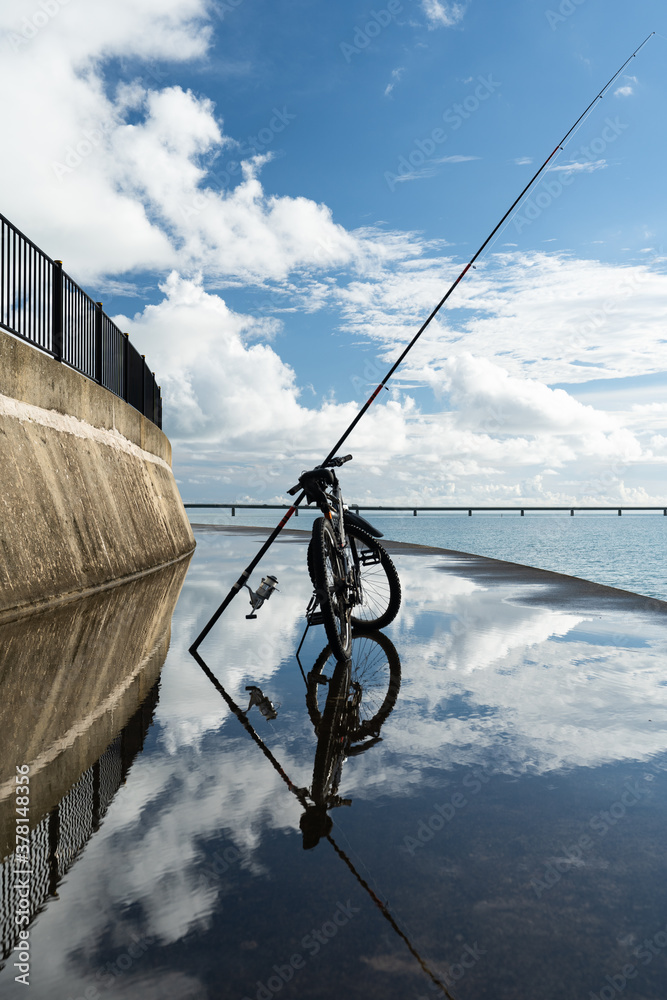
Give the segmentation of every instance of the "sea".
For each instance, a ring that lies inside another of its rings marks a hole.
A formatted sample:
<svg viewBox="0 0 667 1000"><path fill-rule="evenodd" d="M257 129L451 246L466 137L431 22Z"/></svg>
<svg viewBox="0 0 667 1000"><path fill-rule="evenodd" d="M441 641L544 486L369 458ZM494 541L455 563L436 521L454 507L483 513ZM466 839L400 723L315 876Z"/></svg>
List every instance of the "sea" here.
<svg viewBox="0 0 667 1000"><path fill-rule="evenodd" d="M573 576L667 601L667 519L661 511L639 512L574 512L527 512L523 517L518 513L463 513L411 514L366 511L362 514L389 540L434 546L502 560ZM283 515L279 510L237 509L233 518L229 509L187 509L192 523L268 527L274 527ZM317 511L303 510L289 522L289 527L309 530Z"/></svg>

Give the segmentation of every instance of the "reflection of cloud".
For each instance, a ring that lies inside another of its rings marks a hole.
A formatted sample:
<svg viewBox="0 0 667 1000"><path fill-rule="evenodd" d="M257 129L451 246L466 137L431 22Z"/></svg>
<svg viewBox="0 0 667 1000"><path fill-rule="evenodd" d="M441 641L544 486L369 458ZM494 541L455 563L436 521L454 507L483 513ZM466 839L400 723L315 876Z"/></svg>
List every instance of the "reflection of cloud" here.
<svg viewBox="0 0 667 1000"><path fill-rule="evenodd" d="M440 571L450 560L433 553L416 556L404 552L396 556L405 602L391 633L402 660L402 684L396 707L382 728L383 743L345 765L340 793L354 800L407 797L418 793L451 765L480 765L509 775L527 771L542 774L574 766L591 767L610 761L643 758L663 749L667 724L667 692L663 685L665 630L659 619L599 610L585 615L550 607L547 585L484 586L457 573ZM175 644L168 655L156 719L159 736L150 753L137 758L129 781L114 800L101 827L71 871L62 890L78 900L68 921L47 920L55 979L65 981L72 994L83 994L103 940L119 953L127 948L130 929L157 948L210 928L214 914L238 893L243 871L261 880L270 877L257 858L263 839L277 833L298 836L301 807L274 768L230 714L185 649L224 589L220 580L235 579L241 566L256 549L257 536L199 533L198 548L174 618ZM211 637L209 664L240 701L244 694L243 655L258 656L277 694L289 692L297 671L293 655L309 589L305 567L305 546L290 541L274 546L270 558L285 591L282 606L274 595L256 622L246 622L243 603ZM288 776L298 786L310 785L316 739L298 686L297 705L258 729ZM196 741L182 738L181 720L194 726L199 714L204 720ZM211 875L214 854L231 860ZM319 651L323 630L313 630L311 649ZM125 981L133 986L136 967ZM522 596L540 603L520 604Z"/></svg>
<svg viewBox="0 0 667 1000"><path fill-rule="evenodd" d="M184 589L177 607L173 629L180 665L177 672L171 666L175 657L170 657L162 675L162 696L155 715L163 728L162 739L171 754L185 746L199 747L206 732L217 731L231 716L218 694L213 694L210 682L186 650L223 599L244 565L252 558L263 540L263 536L216 532L198 533L198 543L188 576L188 587ZM250 580L255 589L264 573L277 575L279 589L261 609L256 620L247 621L245 615L251 611L246 590L238 595L203 644L200 651L215 675L219 677L232 697L244 708L248 701L245 684L261 684L274 676L282 664L292 660L304 625L304 612L312 591L306 564L306 545L293 540L277 542Z"/></svg>
<svg viewBox="0 0 667 1000"><path fill-rule="evenodd" d="M535 588L469 587L466 591L457 575L441 589L434 572L425 577L413 560L399 560L404 592L419 595L416 607L411 603L409 619L401 618L395 642L402 655L401 723L392 733L392 747L414 759L432 760L434 754L461 763L493 758L495 765L512 773L529 767L541 773L570 766L596 766L610 761L648 757L664 749L667 724L667 692L662 681L666 633L660 621L617 613L585 615L551 609L547 592L539 605L518 604L522 591L533 598ZM454 699L459 709L443 722L442 714Z"/></svg>

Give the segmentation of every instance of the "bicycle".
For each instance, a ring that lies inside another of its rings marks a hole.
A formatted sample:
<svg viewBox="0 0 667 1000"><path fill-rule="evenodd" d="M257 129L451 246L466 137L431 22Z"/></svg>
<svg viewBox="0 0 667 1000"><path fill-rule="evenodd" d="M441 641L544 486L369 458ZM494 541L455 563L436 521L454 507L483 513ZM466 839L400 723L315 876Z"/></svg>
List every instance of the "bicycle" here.
<svg viewBox="0 0 667 1000"><path fill-rule="evenodd" d="M397 571L387 552L377 540L383 535L363 517L346 508L338 479L333 469L351 460L352 455L333 458L324 465L302 473L296 486L286 492L292 495L305 490L307 504L317 504L324 516L315 520L308 548L308 567L314 591L306 613L308 624L322 623L335 656L345 660L350 654L353 627L368 629L381 629L394 620L401 604L401 587Z"/></svg>

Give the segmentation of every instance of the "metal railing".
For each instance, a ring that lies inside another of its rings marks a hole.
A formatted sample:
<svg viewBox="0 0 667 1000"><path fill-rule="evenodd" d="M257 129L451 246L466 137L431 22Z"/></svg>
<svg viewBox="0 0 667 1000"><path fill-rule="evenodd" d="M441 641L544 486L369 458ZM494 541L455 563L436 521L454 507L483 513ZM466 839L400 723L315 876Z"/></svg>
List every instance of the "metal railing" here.
<svg viewBox="0 0 667 1000"><path fill-rule="evenodd" d="M103 311L102 303L96 302L63 271L62 262L50 258L0 213L0 328L28 342L116 394L161 427L162 423L162 399L160 389L143 356Z"/></svg>

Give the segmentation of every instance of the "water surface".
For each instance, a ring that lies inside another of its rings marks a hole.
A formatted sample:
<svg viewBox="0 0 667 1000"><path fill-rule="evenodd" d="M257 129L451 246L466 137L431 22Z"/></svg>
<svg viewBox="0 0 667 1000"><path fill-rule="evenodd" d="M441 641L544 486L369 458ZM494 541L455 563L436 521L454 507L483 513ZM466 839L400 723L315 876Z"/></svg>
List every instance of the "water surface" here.
<svg viewBox="0 0 667 1000"><path fill-rule="evenodd" d="M143 741L100 820L31 927L31 996L56 1000L81 997L216 998L413 998L450 995L463 1000L565 1000L607 995L662 1000L667 993L667 911L664 833L667 816L667 626L664 609L655 602L625 601L596 588L574 594L556 578L495 573L491 564L456 561L432 552L395 554L405 596L399 618L385 631L400 659L400 687L380 721L379 740L344 762L337 793L344 803L328 810L333 825L317 838L303 833L304 797L312 789L318 738L295 651L304 631L303 613L310 594L303 537L283 535L261 567L279 578L278 592L251 622L246 596L239 596L200 649L215 685L186 649L261 542L257 535L198 530L198 545L173 618L171 643ZM326 646L322 627L308 631L300 656L306 675ZM249 705L248 685L260 688L278 712L271 720ZM0 976L2 996L24 996L8 961ZM369 639L357 658L368 657Z"/></svg>

